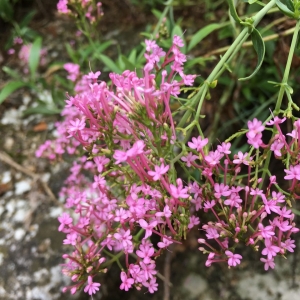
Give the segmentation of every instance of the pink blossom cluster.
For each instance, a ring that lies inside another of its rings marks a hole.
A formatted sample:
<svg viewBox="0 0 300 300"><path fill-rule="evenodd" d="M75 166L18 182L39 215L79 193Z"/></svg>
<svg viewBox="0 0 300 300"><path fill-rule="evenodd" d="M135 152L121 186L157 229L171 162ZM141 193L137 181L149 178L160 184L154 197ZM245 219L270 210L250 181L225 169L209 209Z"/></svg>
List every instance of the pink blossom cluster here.
<svg viewBox="0 0 300 300"><path fill-rule="evenodd" d="M11 55L15 54L17 49L17 51L18 57L20 61L20 63L23 67L23 71L26 75L29 71L28 67L30 54L32 46L32 44L31 43L27 44L23 44L23 39L20 37L15 37L13 43L14 41L14 45L18 48L12 48L8 50L8 54ZM47 62L47 49L43 47L40 51L40 58L39 65L41 66L45 66ZM19 49L18 45L22 45Z"/></svg>
<svg viewBox="0 0 300 300"><path fill-rule="evenodd" d="M196 182L190 185L190 191L194 194L193 201L196 211L203 209L210 212L214 215L215 221L210 220L207 224L202 225L206 237L198 240L204 247L198 248L209 255L205 266L210 266L213 262L227 261L229 266L237 266L243 257L239 254L235 254L229 250L238 248L242 245L251 246L256 252L263 248L261 252L262 256L260 260L265 264L265 270L275 267L274 257L278 254L283 256L287 252L294 252L295 241L291 239L291 234L299 231L293 222L294 216L290 208L291 204L290 199L300 199L296 192L299 187L300 173L299 139L300 135L300 120L294 121L294 128L291 133L284 135L279 125L287 119L276 116L265 124L274 127L274 135L266 145L262 140L265 126L256 118L248 122L248 130L246 134L249 144L255 148L273 152L275 158L285 160L286 166L284 179L291 183L288 191L281 189L276 181L276 176L269 176L269 184L259 186L263 179L252 171L267 158L257 152L252 157L248 152L244 153L240 151L231 158L230 143L223 143L217 146L216 150L205 154L202 147L207 143L207 139L194 138L188 144L191 149L187 156L180 158L186 163L186 167L193 167L202 170L201 174L205 182L200 188ZM236 183L242 173L248 179L237 185Z"/></svg>
<svg viewBox="0 0 300 300"><path fill-rule="evenodd" d="M56 124L58 135L57 141L48 141L38 149L37 155L55 159L61 158L64 153L75 154L78 158L73 164L60 196L66 200L66 207L74 213L64 212L58 219L60 224L58 230L66 234L63 244L71 246L74 252L63 256L66 261L62 271L72 279L72 285L63 289L74 293L82 288L91 296L101 288L97 278L98 273L106 273L109 265L115 261L120 267L120 289L127 291L133 287L139 290L144 287L152 294L158 289L156 259L171 243L180 243L189 231L200 226L199 236L200 250L208 255L206 267L216 262L226 262L230 268L239 265L243 258L239 251L244 245L261 252L261 258L266 270L275 266L274 257L293 251L295 244L290 235L299 231L294 222L294 214L288 205L291 198L300 198L296 194L300 179L299 148L299 121L294 121L294 129L289 135L289 142L278 125L285 121L275 117L265 125L275 126L274 135L267 144L263 143L264 124L256 119L249 121L246 136L251 147L249 151L232 154L231 144L227 142L220 143L215 150L208 150L208 139L201 136L192 138L185 146L178 135L170 106L171 97L178 97L182 86L193 84L196 75L185 75L182 67L187 57L179 50L183 45L181 38L175 35L171 48L166 52L153 41L146 40L144 75L140 77L133 71L128 70L120 74L110 73L111 84L98 80L101 72L80 76L78 67L70 65L65 69L76 79L76 95L68 97L63 113L65 120ZM274 151L275 158L286 158L285 179L292 183L289 190L281 189L276 181L276 176L269 174L268 183L260 175L259 167L267 157L258 151ZM178 164L186 173L187 183L177 173ZM199 181L194 178L194 173L199 173ZM176 153L175 148L181 149L180 154ZM275 142L284 144L280 148Z"/></svg>
<svg viewBox="0 0 300 300"><path fill-rule="evenodd" d="M83 156L72 165L70 174L59 196L66 198L66 208L74 210L74 216L64 212L59 218L59 230L67 234L63 244L73 246L74 250L72 254L65 254L66 263L62 272L71 277L74 284L64 289L74 293L85 285L84 291L91 295L97 291L100 285L93 281L98 272L105 272L110 262L109 258L119 261L120 254L126 255L120 275L121 282L120 289L127 291L134 286L139 290L143 285L151 293L157 290L155 258L159 256L164 249L182 237L187 229L192 227L200 222L198 217L190 217L189 213L182 214L189 206L189 197L188 188L180 178L171 180L170 171L176 177L176 170L166 162L176 139L176 133L170 107L170 97L179 95L181 85L192 85L195 75L184 75L182 66L186 59L179 49L183 44L180 38L175 35L173 44L167 55L154 41L146 41L147 51L145 55L147 62L144 68L144 76L140 78L135 72L127 71L120 75L111 73L110 78L112 82L110 86L98 80L101 72L91 73L82 77L81 83L77 87L78 94L68 98L64 112L65 120L57 125L58 137L54 143L48 141L37 150L37 156L45 156L53 160L66 151L70 153L77 151L76 147L80 144L88 156ZM151 235L157 235L161 241L154 245L151 241ZM161 79L158 85L155 80L157 72L161 72ZM71 73L78 70L69 65L66 69ZM86 171L93 175L93 181L86 175ZM166 66L171 66L168 72ZM65 139L72 141L71 145Z"/></svg>
<svg viewBox="0 0 300 300"><path fill-rule="evenodd" d="M57 9L60 14L72 15L76 17L79 9L83 11L85 16L89 21L92 24L96 23L103 15L102 7L102 3L101 2L97 2L93 0L59 0L57 4Z"/></svg>

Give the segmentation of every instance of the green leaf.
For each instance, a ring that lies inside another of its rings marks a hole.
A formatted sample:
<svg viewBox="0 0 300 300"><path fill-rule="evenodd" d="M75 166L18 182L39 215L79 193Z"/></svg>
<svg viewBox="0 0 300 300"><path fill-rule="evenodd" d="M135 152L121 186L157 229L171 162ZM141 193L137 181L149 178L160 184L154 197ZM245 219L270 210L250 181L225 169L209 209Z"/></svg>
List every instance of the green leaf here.
<svg viewBox="0 0 300 300"><path fill-rule="evenodd" d="M284 4L279 0L275 0L275 2L280 11L281 11L286 15L292 18L295 18L295 13L291 10L288 8L291 7L291 3L288 4L288 6ZM293 4L292 6L294 7Z"/></svg>
<svg viewBox="0 0 300 300"><path fill-rule="evenodd" d="M13 7L9 2L9 0L0 0L0 16L3 20L8 21L12 21L13 19Z"/></svg>
<svg viewBox="0 0 300 300"><path fill-rule="evenodd" d="M229 5L230 14L234 20L238 23L242 22L241 21L241 20L238 15L236 11L235 6L234 0L227 0L227 1Z"/></svg>
<svg viewBox="0 0 300 300"><path fill-rule="evenodd" d="M15 79L20 80L20 73L6 66L5 66L2 68L3 72L4 72L10 76Z"/></svg>
<svg viewBox="0 0 300 300"><path fill-rule="evenodd" d="M107 49L111 44L112 46L112 41L107 41L105 42L97 43L96 48L97 46L97 52L100 53Z"/></svg>
<svg viewBox="0 0 300 300"><path fill-rule="evenodd" d="M152 13L156 16L157 19L160 19L162 14L163 13L158 10L154 9L152 9Z"/></svg>
<svg viewBox="0 0 300 300"><path fill-rule="evenodd" d="M0 94L0 104L11 94L18 89L25 86L29 86L27 85L29 84L23 81L9 81L11 82L7 83L1 91Z"/></svg>
<svg viewBox="0 0 300 300"><path fill-rule="evenodd" d="M19 25L20 25L21 28L29 25L30 22L34 16L37 12L36 10L33 10L31 11L26 15L25 16L21 21Z"/></svg>
<svg viewBox="0 0 300 300"><path fill-rule="evenodd" d="M130 61L126 56L123 55L121 56L122 62L124 65L124 69L134 71L137 67L135 63Z"/></svg>
<svg viewBox="0 0 300 300"><path fill-rule="evenodd" d="M42 44L42 39L41 37L37 37L34 41L32 45L30 50L29 61L29 68L32 78L35 77L36 71L38 67L40 61L40 57Z"/></svg>
<svg viewBox="0 0 300 300"><path fill-rule="evenodd" d="M217 29L218 29L223 26L222 25L215 23L211 24L210 24L202 28L197 32L194 34L188 46L188 51L189 51L195 47L201 41L212 32Z"/></svg>
<svg viewBox="0 0 300 300"><path fill-rule="evenodd" d="M65 45L67 52L73 63L74 63L78 64L79 60L77 54L68 43L65 43Z"/></svg>
<svg viewBox="0 0 300 300"><path fill-rule="evenodd" d="M288 8L289 9L294 12L295 10L294 6L293 1L289 0L283 0L283 3L284 1Z"/></svg>
<svg viewBox="0 0 300 300"><path fill-rule="evenodd" d="M263 62L265 54L265 45L261 35L260 35L259 31L255 28L253 28L251 35L252 42L258 58L257 65L253 73L249 76L244 78L240 78L239 80L247 80L251 78L257 73L261 66Z"/></svg>
<svg viewBox="0 0 300 300"><path fill-rule="evenodd" d="M116 73L121 73L121 71L119 67L107 56L103 54L98 54L97 56L109 69L110 70Z"/></svg>
<svg viewBox="0 0 300 300"><path fill-rule="evenodd" d="M28 86L28 83L20 81L12 81L8 83L7 83L1 91L0 94L0 104L11 94L18 89L25 86Z"/></svg>
<svg viewBox="0 0 300 300"><path fill-rule="evenodd" d="M137 55L137 51L134 47L134 50L133 48L128 56L128 61L129 61L133 64L135 64Z"/></svg>

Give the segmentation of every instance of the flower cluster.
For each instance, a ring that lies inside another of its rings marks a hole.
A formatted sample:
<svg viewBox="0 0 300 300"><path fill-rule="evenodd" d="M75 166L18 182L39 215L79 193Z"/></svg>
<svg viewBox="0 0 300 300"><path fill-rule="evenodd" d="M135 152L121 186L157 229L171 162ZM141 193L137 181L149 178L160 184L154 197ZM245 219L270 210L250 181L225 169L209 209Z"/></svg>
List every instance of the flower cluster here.
<svg viewBox="0 0 300 300"><path fill-rule="evenodd" d="M144 76L140 78L135 72L125 71L121 75L110 73L111 86L97 80L101 72L92 73L83 76L76 95L67 100L66 108L63 112L65 120L57 125L59 138L53 143L48 141L37 150L37 156L45 156L51 159L59 157L66 151L72 155L80 144L88 157L84 156L74 163L60 195L66 199L66 207L75 211L75 217L64 212L59 219L59 230L67 235L63 243L74 247L74 253L63 255L66 260L63 272L71 277L74 285L64 289L74 293L88 282L83 291L92 294L99 288L92 280L100 272L106 272L106 266L110 264L109 258L120 263L121 254L125 256L125 262L120 274L121 282L120 289L128 290L133 286L139 289L143 286L151 293L157 290L155 257L159 256L164 248L181 239L187 230L200 223L198 218L189 216L189 199L188 187L184 185L181 179L176 177L176 170L167 163L171 158L177 137L170 107L170 97L179 95L181 85L193 85L194 75L185 75L182 66L186 59L185 55L181 53L180 48L183 44L179 37L175 36L171 49L166 53L153 41L146 41L146 64L144 68ZM160 240L155 246L151 241L151 235L157 235ZM66 69L71 73L79 71L72 65L66 65ZM93 173L92 182L82 171ZM160 83L156 84L156 72L160 73ZM183 214L186 208L188 213Z"/></svg>
<svg viewBox="0 0 300 300"><path fill-rule="evenodd" d="M181 158L184 162L189 162L189 167L193 167L201 171L203 183L200 188L197 182L190 182L190 191L193 195L192 203L197 211L202 209L206 212L210 211L212 216L207 223L202 225L206 238L199 238L199 243L204 244L198 250L209 254L205 266L210 266L213 262L227 261L229 267L240 264L242 256L231 251L244 245L252 247L256 252L262 247L262 256L261 261L265 263L265 271L275 266L274 259L277 254L284 255L287 251L292 252L295 247L294 240L291 239L291 234L300 231L295 226L293 213L287 206L291 198L300 198L296 194L296 189L299 185L299 146L298 141L299 121L295 121L293 132L286 134L292 136L289 145L279 126L284 120L277 117L265 124L270 125L276 125L277 132L267 145L262 142L262 134L264 127L261 122L256 119L248 122L248 131L246 135L249 144L258 149L262 147L265 151L274 151L275 157L280 157L289 154L289 163L293 163L290 168L285 170L286 175L284 179L293 181L288 192L280 189L274 175L269 177L269 182L265 187L263 178L258 178L258 174L252 171L266 158L258 152L252 156L248 153L239 152L230 159L231 149L231 143L224 143L218 145L216 150L205 154L203 147L207 144L207 139L193 138L189 145L188 155ZM281 152L275 153L274 144L282 140Z"/></svg>
<svg viewBox="0 0 300 300"><path fill-rule="evenodd" d="M57 4L57 9L60 14L72 15L76 18L79 11L83 11L84 13L85 18L92 24L93 24L99 21L99 20L103 15L102 7L102 3L101 2L97 2L93 0L60 0Z"/></svg>
<svg viewBox="0 0 300 300"><path fill-rule="evenodd" d="M30 53L32 48L32 44L31 43L27 44L23 44L23 39L20 37L15 37L13 41L15 48L11 48L8 50L8 54L11 55L15 54L17 49L17 51L18 57L20 61L20 63L23 68L23 71L26 75L29 71L28 66L29 65L29 61ZM42 48L39 55L40 55L39 65L44 67L47 63L47 50L46 48Z"/></svg>
<svg viewBox="0 0 300 300"><path fill-rule="evenodd" d="M246 135L250 147L249 152L231 154L233 150L229 142L220 143L215 150L209 151L207 138L201 136L193 138L185 144L178 133L169 102L178 96L183 85L193 85L195 75L185 75L182 67L187 57L179 50L183 45L181 38L174 35L172 47L166 52L153 41L146 40L144 76L140 78L136 72L127 70L121 74L110 73L111 85L99 80L100 72L80 75L78 65L65 64L70 80L76 81L76 95L68 98L63 114L65 118L63 122L56 124L58 135L56 141L48 141L38 149L36 154L54 160L62 157L63 153L74 154L79 157L73 164L60 196L66 200L66 208L74 210L73 215L65 212L58 218L60 224L58 230L66 234L63 244L73 246L73 253L62 256L67 260L62 271L71 278L73 284L65 289L74 293L82 288L90 295L96 293L101 285L95 281L98 274L107 272L107 267L115 261L120 267L120 289L127 291L133 287L140 289L145 286L151 294L158 289L156 263L155 259L172 243L179 243L193 227L201 226L200 250L208 255L206 267L215 262L226 262L230 268L239 265L243 256L236 252L243 246L250 246L257 252L261 246L262 261L266 270L275 266L274 257L293 251L295 244L290 235L299 231L293 221L294 215L287 205L291 198L300 198L296 194L300 178L299 150L300 122L295 120L289 143L279 126L284 120L275 117L264 125L256 119L249 121ZM266 153L274 152L275 158L285 159L285 179L292 182L289 190L280 188L274 175L269 174L267 183L266 174L258 168L266 161ZM273 126L274 134L268 143L262 143L265 125ZM177 165L185 172L186 177L177 176Z"/></svg>

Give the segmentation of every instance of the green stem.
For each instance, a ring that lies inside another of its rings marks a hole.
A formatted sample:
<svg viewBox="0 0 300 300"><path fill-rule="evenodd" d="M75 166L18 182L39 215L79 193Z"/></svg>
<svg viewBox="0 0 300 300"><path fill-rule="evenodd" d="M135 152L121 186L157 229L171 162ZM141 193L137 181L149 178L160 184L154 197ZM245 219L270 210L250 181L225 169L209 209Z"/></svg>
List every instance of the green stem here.
<svg viewBox="0 0 300 300"><path fill-rule="evenodd" d="M283 97L285 93L287 84L288 84L288 79L291 67L291 65L298 37L298 35L300 27L300 20L298 20L294 31L290 49L285 69L282 81L280 87L274 112L274 115L278 115L281 108ZM262 178L262 180L259 187L261 189L269 167L272 151L268 151L268 152L263 169ZM274 137L275 133L275 125L274 128L272 138Z"/></svg>
<svg viewBox="0 0 300 300"><path fill-rule="evenodd" d="M233 43L224 55L206 80L209 84L215 80L217 75L219 76L220 74L219 72L224 68L224 64L229 61L230 57L232 57L232 54L237 52L241 47L243 43L249 36L249 31L246 26L241 32ZM257 13L253 18L253 27L256 27L261 20L275 4L275 0L271 0L268 4ZM204 99L203 94L207 92L207 84L203 84L200 88L197 94L191 99L191 103L186 104L194 109L198 103L202 105L202 103L199 103L199 99ZM187 110L180 121L178 126L183 128L187 121L190 117L192 113L192 110ZM201 107L198 106L197 112L200 113Z"/></svg>
<svg viewBox="0 0 300 300"><path fill-rule="evenodd" d="M113 258L108 261L104 262L101 266L103 268L104 268L110 265L116 261L118 262L120 257L124 254L123 252L119 252L119 253L113 256ZM109 252L107 250L105 254L107 254L107 256ZM111 256L110 254L109 256Z"/></svg>

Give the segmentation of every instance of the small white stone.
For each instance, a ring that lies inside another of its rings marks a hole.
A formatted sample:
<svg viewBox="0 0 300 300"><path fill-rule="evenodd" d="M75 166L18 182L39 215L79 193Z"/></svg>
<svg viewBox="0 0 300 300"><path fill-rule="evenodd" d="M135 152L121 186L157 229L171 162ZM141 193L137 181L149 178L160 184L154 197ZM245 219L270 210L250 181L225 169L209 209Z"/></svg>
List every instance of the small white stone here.
<svg viewBox="0 0 300 300"><path fill-rule="evenodd" d="M3 125L13 124L18 125L20 124L22 115L22 112L16 109L12 108L13 109L9 109L4 112L4 116L3 117L0 121Z"/></svg>
<svg viewBox="0 0 300 300"><path fill-rule="evenodd" d="M32 289L32 293L33 299L48 300L52 300L52 298L48 291L47 291L45 287L37 287L37 286Z"/></svg>
<svg viewBox="0 0 300 300"><path fill-rule="evenodd" d="M11 179L11 172L9 171L4 171L6 172L2 173L2 178L1 183L4 184L5 184L11 181L12 177Z"/></svg>
<svg viewBox="0 0 300 300"><path fill-rule="evenodd" d="M45 173L41 176L41 180L44 182L48 182L51 176L51 174L49 173Z"/></svg>
<svg viewBox="0 0 300 300"><path fill-rule="evenodd" d="M29 191L31 189L31 185L29 180L24 180L17 182L15 186L15 193L16 195L20 195L24 193L25 192Z"/></svg>
<svg viewBox="0 0 300 300"><path fill-rule="evenodd" d="M15 230L14 234L14 238L17 240L21 240L24 236L26 232L25 231L23 228L19 228Z"/></svg>
<svg viewBox="0 0 300 300"><path fill-rule="evenodd" d="M191 293L192 297L196 297L199 296L207 290L208 286L208 284L206 280L198 274L192 273L185 279L184 284L184 288L186 289Z"/></svg>
<svg viewBox="0 0 300 300"><path fill-rule="evenodd" d="M50 214L49 212L50 217L54 218L58 218L62 213L63 211L61 207L52 207L50 210Z"/></svg>
<svg viewBox="0 0 300 300"><path fill-rule="evenodd" d="M14 222L23 222L26 216L27 212L25 209L21 208L19 208L16 212L13 218Z"/></svg>

